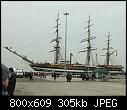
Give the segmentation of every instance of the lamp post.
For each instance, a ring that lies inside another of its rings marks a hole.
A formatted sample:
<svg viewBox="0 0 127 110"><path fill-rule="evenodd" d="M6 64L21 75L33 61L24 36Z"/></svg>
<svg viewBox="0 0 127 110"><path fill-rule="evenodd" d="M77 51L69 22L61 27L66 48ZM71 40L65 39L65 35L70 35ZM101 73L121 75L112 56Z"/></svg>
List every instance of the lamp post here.
<svg viewBox="0 0 127 110"><path fill-rule="evenodd" d="M66 52L67 48L66 50L67 38L67 15L69 15L69 13L65 12L66 13L62 13L66 16L66 18L65 31L65 75L66 73Z"/></svg>

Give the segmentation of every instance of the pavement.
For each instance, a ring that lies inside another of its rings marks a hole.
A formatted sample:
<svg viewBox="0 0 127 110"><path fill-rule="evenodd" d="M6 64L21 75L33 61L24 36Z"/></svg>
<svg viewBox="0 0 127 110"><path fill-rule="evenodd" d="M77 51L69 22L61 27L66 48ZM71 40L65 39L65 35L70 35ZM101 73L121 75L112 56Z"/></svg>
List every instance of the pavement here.
<svg viewBox="0 0 127 110"><path fill-rule="evenodd" d="M16 96L126 96L126 85L125 81L119 82L106 82L95 80L94 81L88 80L90 81L83 80L83 82L81 78L73 78L71 82L67 82L65 77L60 77L55 79L57 80L52 79L52 77L51 76L47 76L46 78L35 77L33 81L30 82L29 79L21 78L17 78L16 88L14 94Z"/></svg>

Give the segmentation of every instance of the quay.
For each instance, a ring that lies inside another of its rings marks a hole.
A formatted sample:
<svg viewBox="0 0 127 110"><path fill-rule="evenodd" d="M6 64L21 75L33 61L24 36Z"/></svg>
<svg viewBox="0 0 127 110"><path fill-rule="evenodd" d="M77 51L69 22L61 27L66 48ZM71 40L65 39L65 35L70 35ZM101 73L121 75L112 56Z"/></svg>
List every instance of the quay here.
<svg viewBox="0 0 127 110"><path fill-rule="evenodd" d="M30 83L29 79L21 78L17 78L17 82L15 91L14 95L17 96L126 96L126 81L124 80L119 81L121 82L110 82L96 81L90 81L92 80L86 81L87 80L82 81L81 78L74 78L73 77L72 82L66 82L66 78L64 77L60 77L56 79L56 81L50 77L46 77L46 79L42 78L36 78L32 81Z"/></svg>

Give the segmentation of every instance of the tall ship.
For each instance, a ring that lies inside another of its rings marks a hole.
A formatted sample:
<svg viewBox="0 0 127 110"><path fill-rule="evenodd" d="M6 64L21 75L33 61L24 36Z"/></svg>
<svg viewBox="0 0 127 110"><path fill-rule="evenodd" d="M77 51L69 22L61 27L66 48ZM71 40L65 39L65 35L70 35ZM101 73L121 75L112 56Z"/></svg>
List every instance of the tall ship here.
<svg viewBox="0 0 127 110"><path fill-rule="evenodd" d="M58 41L62 38L59 37L59 13L57 16L56 23L56 27L55 25L56 31L55 29L56 33L56 38L53 39L50 43L51 43L55 42L54 49L49 52L54 52L54 64L49 63L41 64L30 64L31 67L36 70L41 70L45 71L45 70L64 72L65 70L65 65L66 67L66 71L68 72L79 73L83 73L89 71L94 71L96 68L96 66L90 65L90 61L92 60L91 58L92 50L96 50L92 48L91 45L90 41L96 37L91 37L90 34L90 26L93 26L90 23L91 19L90 21L90 14L89 16L89 20L87 21L88 25L84 28L87 29L88 33L88 34L87 38L82 40L81 42L86 42L84 41L88 42L88 44L85 50L79 52L79 53L82 52L87 52L86 61L86 65L77 63L72 63L72 59L73 53L70 53L70 57L69 59L71 60L67 61L66 62L66 57L64 60L63 58L60 51L61 47L60 49L60 43L59 45L60 41ZM66 43L66 38L65 41ZM66 44L65 45L66 47Z"/></svg>
<svg viewBox="0 0 127 110"><path fill-rule="evenodd" d="M97 72L95 71L99 69L104 70L110 72L112 75L112 73L121 74L123 72L123 68L125 68L121 65L113 65L109 64L111 55L112 55L116 52L117 55L117 50L109 51L114 48L110 47L110 32L109 35L106 37L108 38L107 43L107 48L103 49L106 50L107 50L106 55L106 64L100 65L98 63L94 64L90 63L92 62L92 51L97 50L94 48L92 48L91 44L91 40L95 39L97 37L95 36L91 37L91 32L90 27L94 24L91 24L90 14L87 23L88 25L83 29L87 29L87 34L88 32L87 38L86 38L82 40L81 39L81 43L87 43L87 46L81 51L77 53L84 52L86 52L86 60L85 64L79 64L78 62L76 63L72 63L72 58L73 54L71 52L70 55L70 60L68 61L66 61L66 57L64 60L61 54L60 40L61 38L59 36L59 13L58 13L56 21L55 31L56 33L56 37L49 43L55 43L53 50L49 51L52 52L54 52L54 62L53 64L49 63L36 63L33 61L29 59L25 56L23 56L19 54L15 51L12 51L11 48L7 47L3 47L6 49L10 52L16 55L21 58L25 61L29 63L30 67L37 71L54 72L59 72L64 73L66 68L66 72L79 73L83 74L88 73L92 73ZM97 55L96 57L96 63L97 61Z"/></svg>

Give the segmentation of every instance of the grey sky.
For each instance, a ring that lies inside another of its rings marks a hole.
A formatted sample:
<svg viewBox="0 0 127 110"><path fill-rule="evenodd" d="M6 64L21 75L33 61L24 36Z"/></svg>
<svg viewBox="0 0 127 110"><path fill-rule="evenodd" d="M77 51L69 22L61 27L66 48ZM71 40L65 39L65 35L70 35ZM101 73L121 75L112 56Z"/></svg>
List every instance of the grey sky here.
<svg viewBox="0 0 127 110"><path fill-rule="evenodd" d="M106 47L106 43L103 41L107 38L103 35L108 35L109 30L112 33L111 40L112 38L111 45L113 48L118 50L118 56L113 55L112 59L112 63L117 64L122 64L125 68L126 64L126 3L121 1L104 1L106 2L94 1L90 2L86 1L16 1L1 1L1 24L2 36L1 40L2 42L2 46L10 46L19 53L23 55L27 55L31 59L35 61L43 62L47 61L53 63L53 59L54 57L53 53L48 52L53 49L53 45L49 42L54 38L55 34L54 35L55 30L53 27L55 26L55 22L58 11L60 15L60 21L59 34L62 39L61 42L62 49L62 53L64 53L65 17L63 14L65 12L69 12L70 14L68 17L68 24L67 47L67 57L69 60L69 53L72 52L74 56L73 58L73 62L77 61L81 63L85 63L85 53L76 53L83 49L85 44L79 42L87 36L86 32L83 28L87 25L86 22L90 13L92 19L91 23L94 24L91 28L92 36L96 35L96 39L93 40L92 43L93 48L98 48L98 59L100 64L104 64L104 57L100 56L105 53L100 52L102 48ZM8 63L15 65L13 61L9 60L9 59L13 59L9 52L5 52L2 47L2 59L3 63L8 58ZM93 52L93 56L94 54L96 52ZM15 60L15 56L14 57Z"/></svg>

